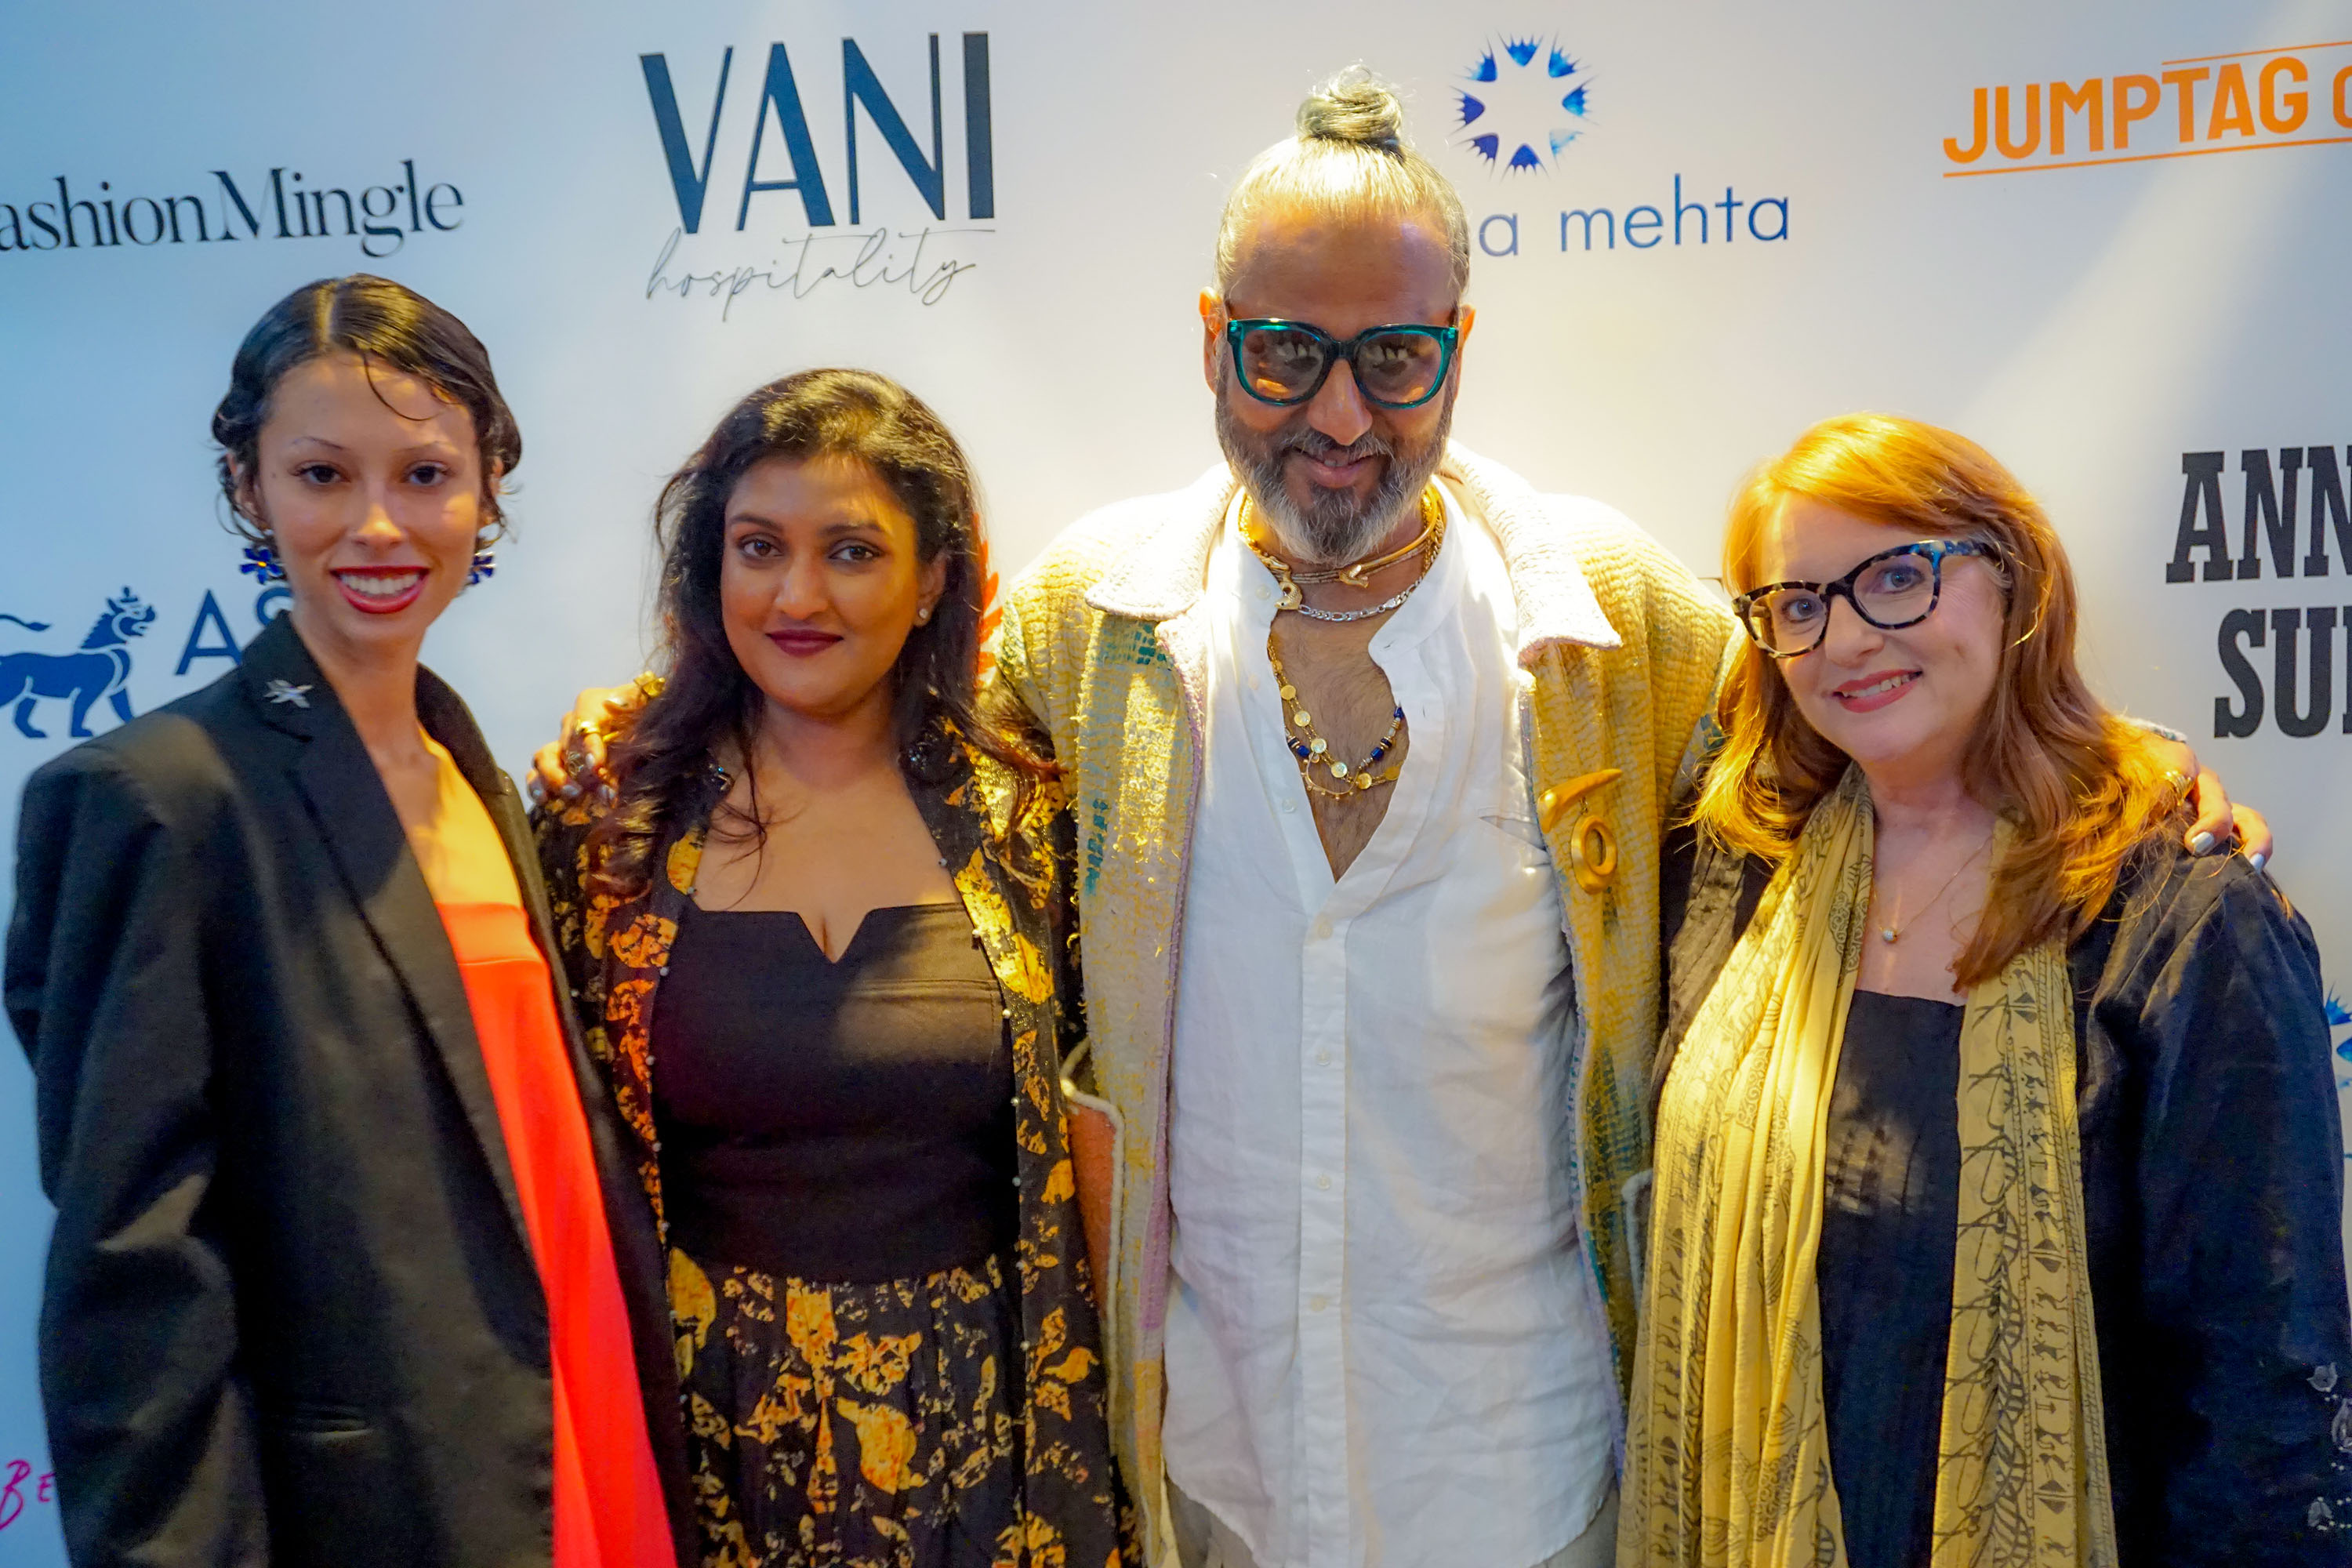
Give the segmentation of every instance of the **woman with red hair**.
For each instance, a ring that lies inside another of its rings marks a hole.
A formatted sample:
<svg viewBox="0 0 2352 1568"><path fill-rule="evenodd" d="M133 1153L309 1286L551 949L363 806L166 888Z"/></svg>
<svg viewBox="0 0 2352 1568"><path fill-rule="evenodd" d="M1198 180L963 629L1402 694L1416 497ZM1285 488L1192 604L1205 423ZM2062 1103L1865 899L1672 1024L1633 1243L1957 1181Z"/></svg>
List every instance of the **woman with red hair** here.
<svg viewBox="0 0 2352 1568"><path fill-rule="evenodd" d="M2352 1349L2340 1227L2343 1148L2314 940L2253 860L2189 855L2178 785L2143 734L2098 703L2074 662L2075 595L2065 556L2042 510L1994 458L1959 436L1906 420L1858 415L1824 422L1750 478L1732 507L1725 574L1750 644L1727 679L1668 889L1669 1024L1660 1058L1650 1260L1631 1413L1620 1564L2098 1564L2343 1563L2352 1532Z"/></svg>

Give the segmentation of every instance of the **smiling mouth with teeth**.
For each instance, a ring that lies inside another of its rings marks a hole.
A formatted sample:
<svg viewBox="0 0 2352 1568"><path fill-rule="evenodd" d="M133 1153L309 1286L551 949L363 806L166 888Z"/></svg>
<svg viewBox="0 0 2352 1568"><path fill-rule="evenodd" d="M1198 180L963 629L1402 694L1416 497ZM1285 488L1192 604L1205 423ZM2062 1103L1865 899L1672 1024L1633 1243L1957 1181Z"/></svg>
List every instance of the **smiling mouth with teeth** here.
<svg viewBox="0 0 2352 1568"><path fill-rule="evenodd" d="M1832 695L1846 700L1861 700L1884 694L1916 679L1916 672L1896 672L1864 686L1838 689Z"/></svg>
<svg viewBox="0 0 2352 1568"><path fill-rule="evenodd" d="M415 585L425 575L421 568L382 573L342 572L337 574L338 580L352 591L373 597L391 597L399 595Z"/></svg>

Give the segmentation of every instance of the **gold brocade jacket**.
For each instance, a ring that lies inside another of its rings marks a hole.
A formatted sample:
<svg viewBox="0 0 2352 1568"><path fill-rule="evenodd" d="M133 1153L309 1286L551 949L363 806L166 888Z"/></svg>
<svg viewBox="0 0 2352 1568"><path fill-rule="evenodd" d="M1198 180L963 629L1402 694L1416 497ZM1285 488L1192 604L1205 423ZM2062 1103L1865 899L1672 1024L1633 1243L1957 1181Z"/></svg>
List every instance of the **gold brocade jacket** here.
<svg viewBox="0 0 2352 1568"><path fill-rule="evenodd" d="M1023 822L1007 827L1012 790L1002 767L958 744L940 784L911 788L994 972L1014 1059L1020 1202L1015 1255L1024 1354L1024 1548L1015 1568L1118 1568L1140 1562L1131 1550L1135 1520L1113 1467L1097 1301L1085 1257L1059 1065L1083 1035L1071 899L1067 802L1057 784L1040 786ZM669 1297L680 1364L688 1366L717 1316L706 1275L669 1246L652 1088L651 1024L680 913L694 886L711 815L725 793L726 776L714 763L701 795L662 855L648 891L626 900L588 889L594 851L587 836L605 807L596 800L551 803L534 821L572 1005L633 1141L636 1167L669 1258Z"/></svg>

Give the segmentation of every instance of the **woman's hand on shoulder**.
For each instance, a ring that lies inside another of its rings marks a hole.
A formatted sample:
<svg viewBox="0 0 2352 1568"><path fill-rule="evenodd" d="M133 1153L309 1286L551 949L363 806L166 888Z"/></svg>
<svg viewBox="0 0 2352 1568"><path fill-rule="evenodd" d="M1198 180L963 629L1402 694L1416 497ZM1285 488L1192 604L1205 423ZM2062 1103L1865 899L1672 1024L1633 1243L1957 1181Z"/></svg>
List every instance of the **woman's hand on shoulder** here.
<svg viewBox="0 0 2352 1568"><path fill-rule="evenodd" d="M593 788L610 795L610 780L605 771L608 738L625 731L658 687L652 678L641 675L635 682L614 688L583 689L559 725L558 738L536 751L525 788L534 806L552 799L577 800Z"/></svg>

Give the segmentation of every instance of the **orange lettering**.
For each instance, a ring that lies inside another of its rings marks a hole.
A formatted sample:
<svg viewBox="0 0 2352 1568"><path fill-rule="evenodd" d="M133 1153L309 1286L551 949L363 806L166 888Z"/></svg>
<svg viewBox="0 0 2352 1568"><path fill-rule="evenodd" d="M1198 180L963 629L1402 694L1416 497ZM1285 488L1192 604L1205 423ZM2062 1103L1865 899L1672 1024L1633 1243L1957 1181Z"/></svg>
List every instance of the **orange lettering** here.
<svg viewBox="0 0 2352 1568"><path fill-rule="evenodd" d="M1981 86L1974 90L1974 141L1964 151L1956 139L1947 137L1943 143L1948 158L1956 163L1972 163L1983 155L1988 144L1988 92ZM2339 81L2338 102L2342 103L2343 96Z"/></svg>
<svg viewBox="0 0 2352 1568"><path fill-rule="evenodd" d="M2078 89L2063 82L2050 83L2050 152L2056 156L2065 153L2065 115L2072 110L2084 112L2091 152L2105 151L2105 80L2095 78L2085 80Z"/></svg>
<svg viewBox="0 0 2352 1568"><path fill-rule="evenodd" d="M2250 137L2255 133L2253 115L2241 66L2231 62L2223 66L2217 79L2213 110L2207 132L2208 139L2217 138L2227 129Z"/></svg>
<svg viewBox="0 0 2352 1568"><path fill-rule="evenodd" d="M2135 122L2151 117L2160 100L2160 90L2155 79L2144 74L2115 78L2113 100L2115 121L2114 145L2119 151L2128 149L2130 128Z"/></svg>
<svg viewBox="0 0 2352 1568"><path fill-rule="evenodd" d="M2179 140L2184 143L2196 141L2195 118L2195 88L2197 83L2208 79L2211 74L2209 68L2200 67L2192 70L2176 69L2163 73L2162 81L2178 89L2178 108L2179 119Z"/></svg>
<svg viewBox="0 0 2352 1568"><path fill-rule="evenodd" d="M2347 102L2347 88L2352 88L2352 67L2346 67L2334 78L2333 111L2338 124L2352 130L2352 102Z"/></svg>
<svg viewBox="0 0 2352 1568"><path fill-rule="evenodd" d="M1998 144L2004 156L2018 159L2028 157L2039 150L2041 140L2041 88L2038 83L2026 86L2026 128L2021 142L2012 142L2010 134L2011 114L2011 89L2005 85L1997 89L1995 94L1994 121Z"/></svg>
<svg viewBox="0 0 2352 1568"><path fill-rule="evenodd" d="M2299 89L2307 79L2306 69L2298 58L2289 56L2273 59L2263 67L2259 77L2262 123L2269 132L2288 135L2302 128L2307 114L2307 94L2299 90L2281 94L2277 83L2282 75L2289 75Z"/></svg>

